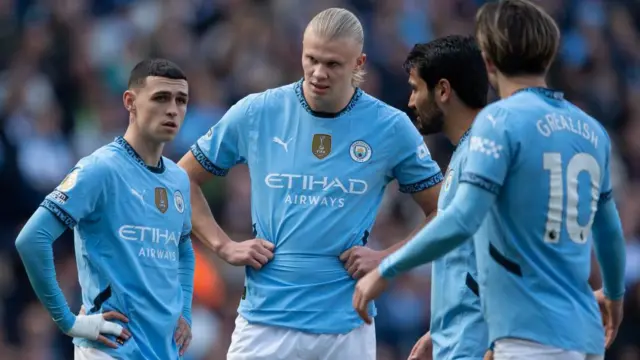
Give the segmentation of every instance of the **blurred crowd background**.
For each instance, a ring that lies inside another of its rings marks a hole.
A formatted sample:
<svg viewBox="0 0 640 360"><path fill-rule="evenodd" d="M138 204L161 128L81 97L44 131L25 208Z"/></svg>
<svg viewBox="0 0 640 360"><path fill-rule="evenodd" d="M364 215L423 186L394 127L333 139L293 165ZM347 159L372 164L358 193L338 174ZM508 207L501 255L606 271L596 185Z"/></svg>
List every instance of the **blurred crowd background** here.
<svg viewBox="0 0 640 360"><path fill-rule="evenodd" d="M173 60L185 70L190 81L191 102L182 132L164 154L177 161L200 135L217 122L228 107L244 95L292 82L301 77L300 60L301 34L308 21L320 10L335 6L350 8L359 16L365 27L365 52L369 55L364 90L405 111L409 92L402 63L411 45L445 35L473 33L473 15L483 0L28 0L0 0L0 188L3 194L0 215L0 359L43 360L72 359L71 340L60 333L34 295L13 245L21 226L77 160L122 134L128 121L121 99L131 67L144 57L159 56ZM621 332L607 359L640 360L640 0L545 0L540 2L559 21L563 34L562 48L550 76L551 85L565 91L567 97L599 119L609 130L614 146L615 193L628 242L626 318ZM187 360L224 360L242 287L243 270L224 265L196 242L198 254L192 345ZM378 360L404 360L416 340L429 328L430 269L427 265L397 280L378 303ZM216 218L237 240L251 238L249 178L245 167L238 167L225 178L215 179L205 190ZM407 197L399 194L394 184L388 191L369 244L380 249L406 236L416 226L420 213ZM79 308L79 290L70 231L54 244L59 281L72 307ZM434 157L445 169L452 147L440 136L427 139Z"/></svg>

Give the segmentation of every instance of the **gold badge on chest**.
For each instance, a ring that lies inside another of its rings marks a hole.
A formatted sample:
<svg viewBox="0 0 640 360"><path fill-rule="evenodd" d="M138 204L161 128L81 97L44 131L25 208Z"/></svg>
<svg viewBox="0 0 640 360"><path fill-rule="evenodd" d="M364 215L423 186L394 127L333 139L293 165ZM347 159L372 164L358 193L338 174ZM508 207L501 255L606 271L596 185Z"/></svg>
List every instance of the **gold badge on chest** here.
<svg viewBox="0 0 640 360"><path fill-rule="evenodd" d="M156 188L155 189L155 204L158 209L161 213L165 213L167 211L168 207L168 196L166 188L158 187Z"/></svg>
<svg viewBox="0 0 640 360"><path fill-rule="evenodd" d="M332 140L331 139L331 135L325 134L314 134L312 142L312 153L319 159L323 159L329 155L331 151Z"/></svg>

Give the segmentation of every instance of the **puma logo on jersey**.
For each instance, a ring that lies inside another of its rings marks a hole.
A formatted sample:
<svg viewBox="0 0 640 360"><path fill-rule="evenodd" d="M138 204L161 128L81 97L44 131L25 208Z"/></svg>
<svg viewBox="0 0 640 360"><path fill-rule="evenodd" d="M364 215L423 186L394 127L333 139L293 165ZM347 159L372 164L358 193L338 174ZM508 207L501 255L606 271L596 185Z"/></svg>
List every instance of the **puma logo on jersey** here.
<svg viewBox="0 0 640 360"><path fill-rule="evenodd" d="M290 138L287 142L285 142L281 139L278 137L273 137L273 142L274 142L280 145L284 148L285 152L288 152L288 145L293 139L294 138Z"/></svg>
<svg viewBox="0 0 640 360"><path fill-rule="evenodd" d="M131 189L131 194L140 199L140 201L144 203L144 195L146 191L143 191L142 194L140 193L136 190L132 188Z"/></svg>

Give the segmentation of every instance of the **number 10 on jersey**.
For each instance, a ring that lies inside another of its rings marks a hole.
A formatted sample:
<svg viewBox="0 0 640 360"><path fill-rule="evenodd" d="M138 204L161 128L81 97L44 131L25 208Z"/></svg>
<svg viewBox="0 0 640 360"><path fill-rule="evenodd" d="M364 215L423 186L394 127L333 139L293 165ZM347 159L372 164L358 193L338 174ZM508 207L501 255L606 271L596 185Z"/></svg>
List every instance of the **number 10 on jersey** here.
<svg viewBox="0 0 640 360"><path fill-rule="evenodd" d="M548 243L559 243L563 224L571 240L578 244L585 244L589 236L595 214L600 193L600 177L601 169L596 159L588 153L579 153L570 158L565 169L561 153L543 153L543 168L549 172L549 187L550 191L544 237L544 241ZM578 219L578 206L579 202L578 183L578 178L581 172L587 172L589 176L590 192L590 201L588 222L584 225L580 225ZM566 208L565 203L565 181L566 183Z"/></svg>

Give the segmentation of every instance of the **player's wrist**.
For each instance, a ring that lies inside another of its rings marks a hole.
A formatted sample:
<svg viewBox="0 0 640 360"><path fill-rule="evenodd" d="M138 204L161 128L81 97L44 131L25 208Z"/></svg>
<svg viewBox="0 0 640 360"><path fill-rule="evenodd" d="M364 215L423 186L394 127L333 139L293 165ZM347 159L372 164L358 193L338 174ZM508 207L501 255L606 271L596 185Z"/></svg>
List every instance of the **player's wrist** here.
<svg viewBox="0 0 640 360"><path fill-rule="evenodd" d="M384 258L378 266L377 269L381 276L385 279L389 280L396 276L397 275L395 270L389 258Z"/></svg>

